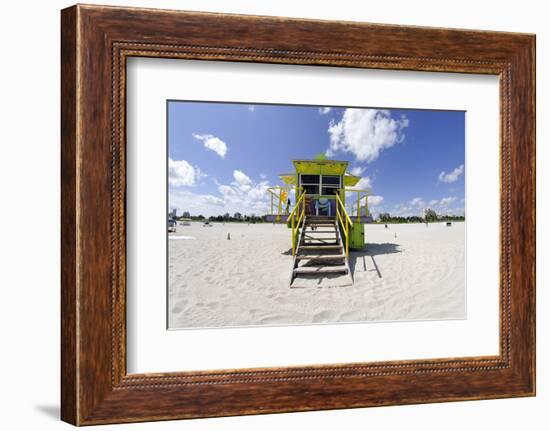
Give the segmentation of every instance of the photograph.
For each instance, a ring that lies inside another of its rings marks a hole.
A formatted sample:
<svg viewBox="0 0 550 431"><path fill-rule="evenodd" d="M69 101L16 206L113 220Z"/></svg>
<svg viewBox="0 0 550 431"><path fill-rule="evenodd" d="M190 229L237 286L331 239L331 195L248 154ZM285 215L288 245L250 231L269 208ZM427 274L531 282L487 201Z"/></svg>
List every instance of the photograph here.
<svg viewBox="0 0 550 431"><path fill-rule="evenodd" d="M167 329L212 328L398 321L466 319L465 111L369 107L323 106L168 100L167 105L167 301Z"/></svg>

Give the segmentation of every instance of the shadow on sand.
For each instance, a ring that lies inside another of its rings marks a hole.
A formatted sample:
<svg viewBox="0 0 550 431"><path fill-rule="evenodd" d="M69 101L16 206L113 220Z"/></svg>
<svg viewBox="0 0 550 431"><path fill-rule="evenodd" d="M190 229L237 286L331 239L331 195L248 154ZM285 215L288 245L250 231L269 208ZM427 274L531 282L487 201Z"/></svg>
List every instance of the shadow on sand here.
<svg viewBox="0 0 550 431"><path fill-rule="evenodd" d="M381 255L400 253L399 244L391 243L367 243L366 248L362 250L350 251L349 262L350 269L352 274L355 274L355 270L357 265L365 272L373 270L368 270L366 260L370 258L379 278L382 278L382 274L376 262L375 257Z"/></svg>
<svg viewBox="0 0 550 431"><path fill-rule="evenodd" d="M379 278L382 278L382 274L378 266L375 258L376 256L399 253L402 251L399 244L393 243L367 243L366 249L360 250L350 250L349 260L349 264L352 275L353 275L358 264L363 272L372 271L367 269L367 260L371 261ZM281 253L283 255L292 255L292 249L290 248Z"/></svg>

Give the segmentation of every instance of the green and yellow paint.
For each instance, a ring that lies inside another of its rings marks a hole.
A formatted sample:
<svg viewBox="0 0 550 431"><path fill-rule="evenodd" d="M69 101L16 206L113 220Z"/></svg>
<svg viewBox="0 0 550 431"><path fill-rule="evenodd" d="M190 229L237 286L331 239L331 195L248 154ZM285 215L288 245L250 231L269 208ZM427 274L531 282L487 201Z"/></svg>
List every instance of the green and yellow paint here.
<svg viewBox="0 0 550 431"><path fill-rule="evenodd" d="M296 244L299 232L307 217L323 217L334 220L338 226L345 245L346 255L350 254L349 249L360 249L365 247L364 224L372 220L368 207L368 201L369 189L354 189L361 178L347 172L349 161L328 160L325 155L321 154L310 160L292 160L295 169L294 173L284 173L279 176L284 185L269 188L268 191L271 195L271 209L270 214L265 215L266 221L285 223L292 229L292 244L293 256L296 252ZM295 203L291 202L292 191L294 191Z"/></svg>

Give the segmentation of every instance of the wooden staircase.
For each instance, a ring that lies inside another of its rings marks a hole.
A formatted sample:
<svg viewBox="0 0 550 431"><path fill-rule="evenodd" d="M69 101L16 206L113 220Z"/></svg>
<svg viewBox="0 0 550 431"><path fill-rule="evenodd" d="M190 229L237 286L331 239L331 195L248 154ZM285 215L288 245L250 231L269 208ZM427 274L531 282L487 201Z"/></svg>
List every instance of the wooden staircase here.
<svg viewBox="0 0 550 431"><path fill-rule="evenodd" d="M351 273L343 242L336 221L335 217L306 215L300 230L296 252L293 262L290 287L309 287L313 286L322 287L348 286L353 284Z"/></svg>

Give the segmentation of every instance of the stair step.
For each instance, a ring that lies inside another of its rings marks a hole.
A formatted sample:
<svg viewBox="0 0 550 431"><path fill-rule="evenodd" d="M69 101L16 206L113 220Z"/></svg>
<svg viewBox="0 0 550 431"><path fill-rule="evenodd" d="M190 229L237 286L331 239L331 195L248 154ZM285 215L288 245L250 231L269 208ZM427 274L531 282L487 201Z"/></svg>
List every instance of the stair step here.
<svg viewBox="0 0 550 431"><path fill-rule="evenodd" d="M310 222L305 225L309 227L316 226L314 227L331 228L336 228L336 225L333 223L312 223Z"/></svg>
<svg viewBox="0 0 550 431"><path fill-rule="evenodd" d="M335 220L327 219L316 220L306 219L305 221L306 223L317 224L331 224L331 225L335 224Z"/></svg>
<svg viewBox="0 0 550 431"><path fill-rule="evenodd" d="M347 273L347 267L344 265L340 265L338 266L319 266L299 267L294 269L293 272L295 274L311 274L334 273Z"/></svg>
<svg viewBox="0 0 550 431"><path fill-rule="evenodd" d="M341 246L337 244L331 245L324 245L318 244L320 245L300 245L300 250L334 250L343 248Z"/></svg>
<svg viewBox="0 0 550 431"><path fill-rule="evenodd" d="M306 230L305 232L306 236L307 234L316 233L331 233L335 234L336 232L335 228L334 230Z"/></svg>
<svg viewBox="0 0 550 431"><path fill-rule="evenodd" d="M302 260L331 260L344 259L345 255L341 254L337 254L315 255L308 255L300 254L302 255L297 255L297 259Z"/></svg>

